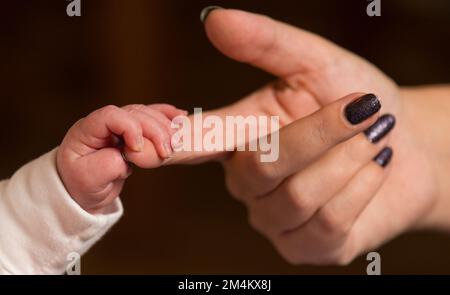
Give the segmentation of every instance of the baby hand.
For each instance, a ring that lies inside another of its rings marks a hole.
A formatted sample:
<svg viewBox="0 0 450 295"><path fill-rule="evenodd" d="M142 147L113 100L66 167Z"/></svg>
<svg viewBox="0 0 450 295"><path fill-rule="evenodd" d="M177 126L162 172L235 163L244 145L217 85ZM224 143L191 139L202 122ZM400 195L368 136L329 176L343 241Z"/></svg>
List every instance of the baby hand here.
<svg viewBox="0 0 450 295"><path fill-rule="evenodd" d="M114 106L107 106L95 111L73 125L66 135L57 153L57 168L61 178L67 190L72 197L82 208L91 213L99 213L110 205L120 193L127 177L132 173L123 155L138 155L145 150L146 168L153 168L161 165L165 158L170 157L173 151L170 144L171 136L175 131L170 128L171 119L180 115L186 115L186 112L165 104L155 104L153 105L129 105L122 108Z"/></svg>

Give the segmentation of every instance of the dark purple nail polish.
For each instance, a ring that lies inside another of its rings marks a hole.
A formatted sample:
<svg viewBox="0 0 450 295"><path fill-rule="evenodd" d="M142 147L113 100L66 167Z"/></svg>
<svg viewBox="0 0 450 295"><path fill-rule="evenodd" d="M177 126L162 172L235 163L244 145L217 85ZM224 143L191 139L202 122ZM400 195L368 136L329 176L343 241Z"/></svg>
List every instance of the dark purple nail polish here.
<svg viewBox="0 0 450 295"><path fill-rule="evenodd" d="M384 167L388 165L391 159L393 154L393 150L389 147L385 147L385 148L381 150L381 151L374 159L374 161L378 163L381 167Z"/></svg>
<svg viewBox="0 0 450 295"><path fill-rule="evenodd" d="M374 124L364 131L365 134L369 141L373 143L377 143L379 141L392 130L395 125L395 118L393 115L389 114L385 114L378 118L378 119Z"/></svg>
<svg viewBox="0 0 450 295"><path fill-rule="evenodd" d="M378 98L373 94L367 94L362 96L346 106L345 111L345 115L347 119L351 124L355 125L360 123L367 119L374 114L380 110L381 104Z"/></svg>
<svg viewBox="0 0 450 295"><path fill-rule="evenodd" d="M201 22L203 22L204 23L206 19L211 12L216 9L223 9L222 7L218 6L207 6L201 11L200 18Z"/></svg>

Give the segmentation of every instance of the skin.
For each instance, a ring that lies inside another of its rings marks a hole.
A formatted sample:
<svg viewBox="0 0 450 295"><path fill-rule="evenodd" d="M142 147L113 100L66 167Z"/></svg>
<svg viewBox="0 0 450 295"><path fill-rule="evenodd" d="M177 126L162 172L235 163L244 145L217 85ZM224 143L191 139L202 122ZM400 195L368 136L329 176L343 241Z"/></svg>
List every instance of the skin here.
<svg viewBox="0 0 450 295"><path fill-rule="evenodd" d="M447 180L450 167L448 152L450 146L448 117L450 105L445 99L450 93L449 87L402 88L369 62L316 35L260 15L229 9L218 9L211 12L205 22L205 29L209 39L217 49L232 59L250 64L277 76L279 80L263 87L232 105L208 113L220 116L231 115L280 115L280 159L273 163L260 163L257 153L241 152L221 153L207 152L180 152L165 160L152 158L158 145L144 137L144 144L141 149L128 140L124 129L126 159L140 167L149 168L163 164L196 163L208 160L217 160L222 162L226 172L226 183L232 195L247 206L251 225L269 239L281 255L288 261L295 264L347 264L360 254L375 248L403 232L418 229L450 229L448 187ZM109 151L121 169L111 169L113 177L100 176L101 181L92 186L77 182L85 171L75 168L91 153L106 148L100 144L81 152L75 148L79 138L68 135L58 154L58 168L69 191L75 193L75 199L93 212L100 212L117 196L126 175L126 167L119 160L120 153ZM358 125L350 125L345 119L342 111L347 104L364 93L375 93L382 101L382 110ZM376 118L385 112L396 116L397 125L389 135L376 144L369 143L361 132L375 122ZM371 159L387 144L393 148L394 156L388 167L382 168ZM107 195L101 190L112 183L114 188Z"/></svg>
<svg viewBox="0 0 450 295"><path fill-rule="evenodd" d="M448 146L438 134L428 134L435 121L430 114L445 114L445 110L429 103L429 97L423 96L428 90L401 88L372 64L318 36L263 16L237 10L219 9L211 12L205 23L206 34L216 48L230 58L253 65L277 76L280 80L256 91L230 107L215 112L251 114L280 115L284 126L280 131L280 160L270 165L257 162L252 154L235 152L224 160L227 185L231 193L248 207L250 223L270 240L285 259L294 264L347 264L360 254L376 247L405 231L421 228L436 228L437 224L445 224L448 219L442 211L448 211L450 207L442 208L440 204L447 203L448 190L444 180L450 166L442 158ZM352 144L360 134L350 138L342 143L326 136L322 139L326 145L336 144L335 148L325 149L308 160L297 159L304 153L294 152L283 158L282 154L300 150L310 152L311 140L302 135L303 130L319 129L317 136L329 135L328 128L334 128L332 124L309 125L301 121L339 98L354 92L370 92L380 96L383 106L380 113L390 113L396 115L397 125L390 135L389 145L394 149L394 156L387 170L376 169L370 160L374 149L363 145ZM338 149L350 149L351 153L362 156L332 159ZM326 177L351 169L354 174L343 177ZM302 163L293 170L292 161ZM325 190L315 190L317 186L327 186ZM439 115L441 121L448 121L444 115ZM252 175L251 180L244 175Z"/></svg>
<svg viewBox="0 0 450 295"><path fill-rule="evenodd" d="M118 147L119 137L123 138L124 150L139 153L144 151L150 168L155 168L161 165L173 152L170 146L170 139L173 131L170 127L171 118L181 115L186 115L186 112L169 105L161 104L147 105L129 105L122 108L110 105L97 110L75 123L66 135L57 152L57 168L61 178L67 190L74 200L84 209L93 214L104 212L118 196L123 187L125 181L131 174L131 170Z"/></svg>

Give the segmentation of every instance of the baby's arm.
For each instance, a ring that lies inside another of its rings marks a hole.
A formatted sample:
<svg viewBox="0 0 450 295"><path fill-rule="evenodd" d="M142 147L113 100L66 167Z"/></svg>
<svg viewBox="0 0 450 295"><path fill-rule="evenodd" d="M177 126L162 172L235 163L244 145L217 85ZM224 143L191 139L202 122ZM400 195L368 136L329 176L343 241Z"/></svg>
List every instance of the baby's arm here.
<svg viewBox="0 0 450 295"><path fill-rule="evenodd" d="M167 105L156 105L147 107L130 106L123 109L108 107L94 113L76 123L68 133L61 146L22 167L8 180L0 181L0 274L62 274L67 264L68 254L75 252L82 255L119 219L122 213L122 206L117 197L129 170L119 151L115 146L115 139L123 135L126 146L125 153L129 148L139 150L138 136L143 134L146 151L151 150L150 145L154 144L153 154L148 153L156 167L162 160L160 153L164 156L159 135L154 133L160 125L153 124L155 116L164 123L163 117L156 114L163 114L167 119L185 113ZM128 119L128 113L134 118L141 117L138 121Z"/></svg>

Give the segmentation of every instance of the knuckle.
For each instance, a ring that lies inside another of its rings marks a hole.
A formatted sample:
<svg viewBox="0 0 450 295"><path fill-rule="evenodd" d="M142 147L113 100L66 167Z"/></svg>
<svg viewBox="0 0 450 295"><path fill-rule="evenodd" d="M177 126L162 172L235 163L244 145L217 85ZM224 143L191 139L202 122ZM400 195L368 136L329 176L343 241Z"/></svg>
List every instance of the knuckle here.
<svg viewBox="0 0 450 295"><path fill-rule="evenodd" d="M307 264L316 265L332 265L345 266L351 263L358 254L350 236L345 236L344 238L338 241L332 241L328 239L322 240L299 239L298 237L294 239L286 239L282 237L276 237L271 239L279 254L289 263L293 265Z"/></svg>
<svg viewBox="0 0 450 295"><path fill-rule="evenodd" d="M261 218L258 217L258 214L255 214L251 209L250 211L247 218L248 220L248 222L252 228L261 233L264 233L264 226L262 221L261 223Z"/></svg>
<svg viewBox="0 0 450 295"><path fill-rule="evenodd" d="M305 263L305 261L301 253L301 249L296 250L292 250L292 249L283 244L277 244L279 245L275 245L278 251L282 258L290 264L293 265L299 265L303 263Z"/></svg>
<svg viewBox="0 0 450 295"><path fill-rule="evenodd" d="M156 142L164 143L169 142L171 138L169 134L162 129L160 129L156 132L155 133L155 137L152 139Z"/></svg>
<svg viewBox="0 0 450 295"><path fill-rule="evenodd" d="M126 110L130 113L135 113L143 111L146 109L146 106L142 104L132 104L134 105L130 105L126 107Z"/></svg>
<svg viewBox="0 0 450 295"><path fill-rule="evenodd" d="M286 254L281 253L282 257L290 264L296 266L297 266L303 263L303 261L300 256L294 253L284 253Z"/></svg>
<svg viewBox="0 0 450 295"><path fill-rule="evenodd" d="M249 201L255 197L251 192L252 192L245 178L240 174L234 170L228 170L227 168L225 176L225 185L228 191L232 198L247 205L249 204Z"/></svg>
<svg viewBox="0 0 450 295"><path fill-rule="evenodd" d="M288 199L295 210L302 213L307 212L311 209L312 205L311 203L311 199L305 195L301 189L301 186L296 183L297 182L292 181L288 181L285 185L285 193Z"/></svg>
<svg viewBox="0 0 450 295"><path fill-rule="evenodd" d="M232 198L240 202L244 202L245 204L246 194L245 192L248 188L249 183L245 181L241 173L242 169L241 170L233 158L229 160L224 162L223 165L225 172L225 185Z"/></svg>
<svg viewBox="0 0 450 295"><path fill-rule="evenodd" d="M88 127L90 119L91 121L92 119L93 114L91 114L86 117L79 119L71 128L67 134L75 132L77 129L81 131L83 135L85 135L87 127Z"/></svg>
<svg viewBox="0 0 450 295"><path fill-rule="evenodd" d="M127 164L126 163L123 156L122 155L119 150L116 149L113 155L109 157L109 159L104 165L106 166L102 167L101 168L105 171L119 171L124 170Z"/></svg>
<svg viewBox="0 0 450 295"><path fill-rule="evenodd" d="M302 260L297 257L299 256L295 255L287 254L282 254L281 252L281 255L284 259L285 261L294 266L298 266L298 265L302 264Z"/></svg>
<svg viewBox="0 0 450 295"><path fill-rule="evenodd" d="M329 265L346 266L352 262L355 256L354 254L350 252L347 248L343 247L343 248L336 250L330 254L324 256L321 261L320 264L325 265Z"/></svg>
<svg viewBox="0 0 450 295"><path fill-rule="evenodd" d="M311 128L311 129L313 133L313 138L315 138L320 145L329 145L331 140L329 135L327 131L328 130L328 126L327 122L323 117L318 115L319 116L314 116L314 123L313 121L314 128Z"/></svg>
<svg viewBox="0 0 450 295"><path fill-rule="evenodd" d="M99 113L106 116L110 116L112 114L116 113L120 108L114 105L109 105L102 107L99 111Z"/></svg>
<svg viewBox="0 0 450 295"><path fill-rule="evenodd" d="M275 236L271 240L275 248L282 258L287 262L292 265L297 265L304 264L308 262L308 257L310 253L304 248L305 244L303 239L292 239L285 236Z"/></svg>
<svg viewBox="0 0 450 295"><path fill-rule="evenodd" d="M293 265L307 264L316 265L329 265L346 266L352 262L355 256L348 252L348 253L343 250L335 251L331 253L310 253L309 254L302 253L301 249L295 250L280 247L279 250L280 255L289 263Z"/></svg>
<svg viewBox="0 0 450 295"><path fill-rule="evenodd" d="M341 256L337 257L335 264L339 266L346 266L350 264L353 261L354 257L349 255L339 255Z"/></svg>
<svg viewBox="0 0 450 295"><path fill-rule="evenodd" d="M264 181L270 182L274 181L279 177L279 173L274 163L271 163L261 162L258 153L252 153L251 157L250 158L250 170L248 171L254 171L257 177Z"/></svg>
<svg viewBox="0 0 450 295"><path fill-rule="evenodd" d="M348 159L352 162L359 163L367 161L373 153L374 145L370 144L368 140L364 136L360 134L352 140L348 142L343 145L343 150L347 159Z"/></svg>
<svg viewBox="0 0 450 295"><path fill-rule="evenodd" d="M327 207L323 207L318 213L317 218L318 223L321 230L327 235L333 237L340 237L346 235L349 229L346 223L335 210L327 209Z"/></svg>
<svg viewBox="0 0 450 295"><path fill-rule="evenodd" d="M242 200L242 196L241 198L242 193L238 188L239 186L237 185L233 176L233 174L227 173L225 179L225 183L226 187L230 194L233 199L240 201Z"/></svg>

